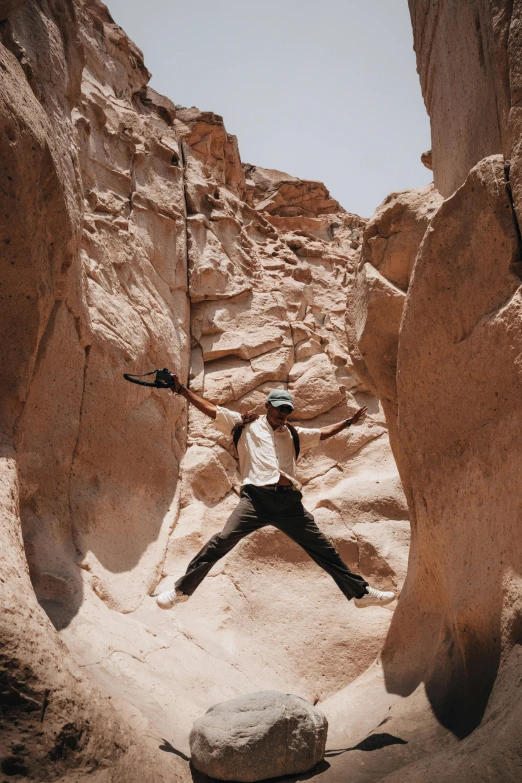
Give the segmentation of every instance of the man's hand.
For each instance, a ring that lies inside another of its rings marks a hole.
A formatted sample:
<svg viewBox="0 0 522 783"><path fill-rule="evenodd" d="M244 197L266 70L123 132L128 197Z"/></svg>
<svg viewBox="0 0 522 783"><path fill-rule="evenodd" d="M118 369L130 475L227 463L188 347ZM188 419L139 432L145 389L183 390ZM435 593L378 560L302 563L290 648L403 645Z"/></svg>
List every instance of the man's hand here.
<svg viewBox="0 0 522 783"><path fill-rule="evenodd" d="M321 433L320 440L322 441L327 439L340 432L352 424L354 424L361 420L365 415L367 411L367 407L365 406L358 410L351 419L346 419L321 429Z"/></svg>
<svg viewBox="0 0 522 783"><path fill-rule="evenodd" d="M351 425L355 424L365 416L367 412L367 406L365 406L356 411L356 412L352 418L351 419Z"/></svg>
<svg viewBox="0 0 522 783"><path fill-rule="evenodd" d="M172 391L179 394L179 390L182 386L182 385L178 378L175 374L171 373L172 383Z"/></svg>

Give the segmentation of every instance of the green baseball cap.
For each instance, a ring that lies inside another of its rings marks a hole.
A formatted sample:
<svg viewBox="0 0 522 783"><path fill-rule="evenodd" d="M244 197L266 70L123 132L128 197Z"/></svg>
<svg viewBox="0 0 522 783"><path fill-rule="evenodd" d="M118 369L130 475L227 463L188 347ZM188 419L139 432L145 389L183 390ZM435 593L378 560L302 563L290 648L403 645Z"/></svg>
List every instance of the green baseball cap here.
<svg viewBox="0 0 522 783"><path fill-rule="evenodd" d="M274 389L270 392L267 398L267 402L268 402L273 406L277 408L284 406L288 406L294 409L293 398L291 393L285 390Z"/></svg>

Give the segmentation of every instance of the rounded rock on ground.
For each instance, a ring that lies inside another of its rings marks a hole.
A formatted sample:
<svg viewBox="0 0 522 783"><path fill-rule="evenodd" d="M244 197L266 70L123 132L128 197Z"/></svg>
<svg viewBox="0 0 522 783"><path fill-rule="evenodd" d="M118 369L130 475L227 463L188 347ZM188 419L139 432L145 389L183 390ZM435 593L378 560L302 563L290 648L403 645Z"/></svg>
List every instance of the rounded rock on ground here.
<svg viewBox="0 0 522 783"><path fill-rule="evenodd" d="M261 691L214 705L207 713L196 721L190 735L190 749L194 767L209 776L217 779L249 783L286 775L304 773L323 760L328 728L327 720L319 710L300 697L275 691Z"/></svg>

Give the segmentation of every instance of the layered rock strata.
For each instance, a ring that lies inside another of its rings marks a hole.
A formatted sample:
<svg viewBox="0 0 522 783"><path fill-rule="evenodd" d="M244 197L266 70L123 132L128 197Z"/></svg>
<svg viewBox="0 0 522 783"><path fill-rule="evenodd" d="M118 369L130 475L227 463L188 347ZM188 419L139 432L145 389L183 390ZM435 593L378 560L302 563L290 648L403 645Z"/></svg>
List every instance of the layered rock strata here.
<svg viewBox="0 0 522 783"><path fill-rule="evenodd" d="M311 216L310 202L303 216L296 214L297 190L303 199L316 185L256 168L257 197L263 204L263 186L272 193L274 181L293 179L292 216L257 212L223 184L219 159L188 146L193 132L184 111L178 112L187 174L188 227L192 341L191 386L209 399L237 410L263 412L267 393L273 388L291 389L301 425L319 426L346 417L366 402L372 410L366 424L329 442L300 461L299 479L304 485L305 502L353 568L361 570L377 584L400 586L405 572L409 526L379 407L353 370L346 345L344 316L364 221L337 208L338 212ZM299 549L274 529L267 528L243 543L219 565L190 601L194 614L186 613L189 628L199 629L203 618L221 656L264 687L279 687L285 682L311 701L324 697L362 672L377 655L388 624L387 612L357 618L337 589ZM193 409L189 411L189 446L181 471L180 514L165 557L165 587L183 573L189 561L209 537L219 531L237 502L238 484L233 446L205 417ZM216 142L208 141L206 150L216 149L223 128L213 117L206 135L216 134ZM319 600L321 640L308 633ZM347 610L352 611L351 639L347 644L343 625ZM203 138L202 121L191 109L190 118ZM329 652L333 644L345 652L333 660ZM204 269L210 284L206 290L200 286ZM225 295L218 283L226 269ZM288 636L288 616L292 616L294 631ZM203 181L212 186L210 192L200 189Z"/></svg>
<svg viewBox="0 0 522 783"><path fill-rule="evenodd" d="M121 374L168 366L213 401L239 409L261 410L267 391L277 386L292 389L303 425L319 426L349 415L362 403L370 407L366 423L331 440L299 463L306 503L351 566L379 585L400 587L405 573L409 531L406 508L379 404L350 360L345 334L346 299L351 297L364 220L344 211L321 184L241 164L237 144L217 114L179 107L150 89L141 54L96 0L68 3L37 1L1 5L2 104L4 177L2 331L5 358L2 385L2 502L6 521L2 554L2 710L2 771L7 774L106 780L171 779L191 779L184 761L158 750L158 738L185 749L191 722L215 702L259 689L292 690L314 702L335 693L365 670L379 652L392 615L385 609L359 614L295 545L270 528L251 538L218 567L180 614L162 614L149 596L163 576L170 585L199 545L220 527L237 500L236 462L229 442L175 395L124 383Z"/></svg>
<svg viewBox="0 0 522 783"><path fill-rule="evenodd" d="M236 139L228 134L219 115L171 106L144 87L131 102L140 122L145 122L154 106L164 145L169 133L176 135L179 170L183 176L191 346L189 382L192 388L221 405L262 411L267 392L276 386L293 390L302 423L319 426L349 415L362 403L371 406L367 423L341 435L302 460L299 476L305 487L305 500L352 567L361 570L378 585L400 586L405 573L409 531L404 501L379 406L353 370L346 343L344 316L365 221L342 210L322 185L241 164ZM255 688L290 688L312 701L330 694L362 672L376 658L391 616L383 610L361 616L299 549L271 528L249 539L216 568L179 615L174 638L169 616L158 616L140 567L121 576L103 573L88 552L87 580L92 580L103 603L87 602L62 634L87 667L116 696L124 695L155 726L172 725L172 741L185 747L191 722L215 702ZM237 502L238 481L234 448L193 408L188 413L188 448L181 467L181 481L164 524L173 528L164 559L155 560L166 578L157 589L171 585L206 539L219 530ZM107 607L134 610L116 591L119 580L130 577L144 602L125 622L114 623L106 614ZM166 407L179 402L170 395L131 388L132 399L160 399ZM279 189L278 207L272 211L259 211L276 185ZM320 639L310 631L311 616L320 604ZM118 112L118 102L106 92L104 113ZM182 360L173 364L184 381L188 376ZM348 643L343 627L349 615L352 628ZM343 649L343 655L330 656L332 648ZM278 186L292 181L292 192ZM160 472L175 469L165 461ZM111 624L110 634L97 630ZM289 616L294 630L288 634Z"/></svg>

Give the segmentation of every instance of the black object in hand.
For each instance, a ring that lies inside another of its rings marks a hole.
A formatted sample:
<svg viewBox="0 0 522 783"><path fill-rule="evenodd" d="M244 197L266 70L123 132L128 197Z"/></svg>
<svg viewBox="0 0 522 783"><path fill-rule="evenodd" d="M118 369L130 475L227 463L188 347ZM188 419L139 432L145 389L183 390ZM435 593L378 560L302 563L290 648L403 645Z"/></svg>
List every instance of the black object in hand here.
<svg viewBox="0 0 522 783"><path fill-rule="evenodd" d="M156 370L156 385L160 388L174 388L175 383L174 380L174 375L166 368Z"/></svg>
<svg viewBox="0 0 522 783"><path fill-rule="evenodd" d="M174 375L166 368L161 369L157 369L143 375L133 375L125 373L123 376L125 380L132 382L139 385L167 389L171 389L175 387ZM149 382L137 380L137 379L156 374L154 382Z"/></svg>

